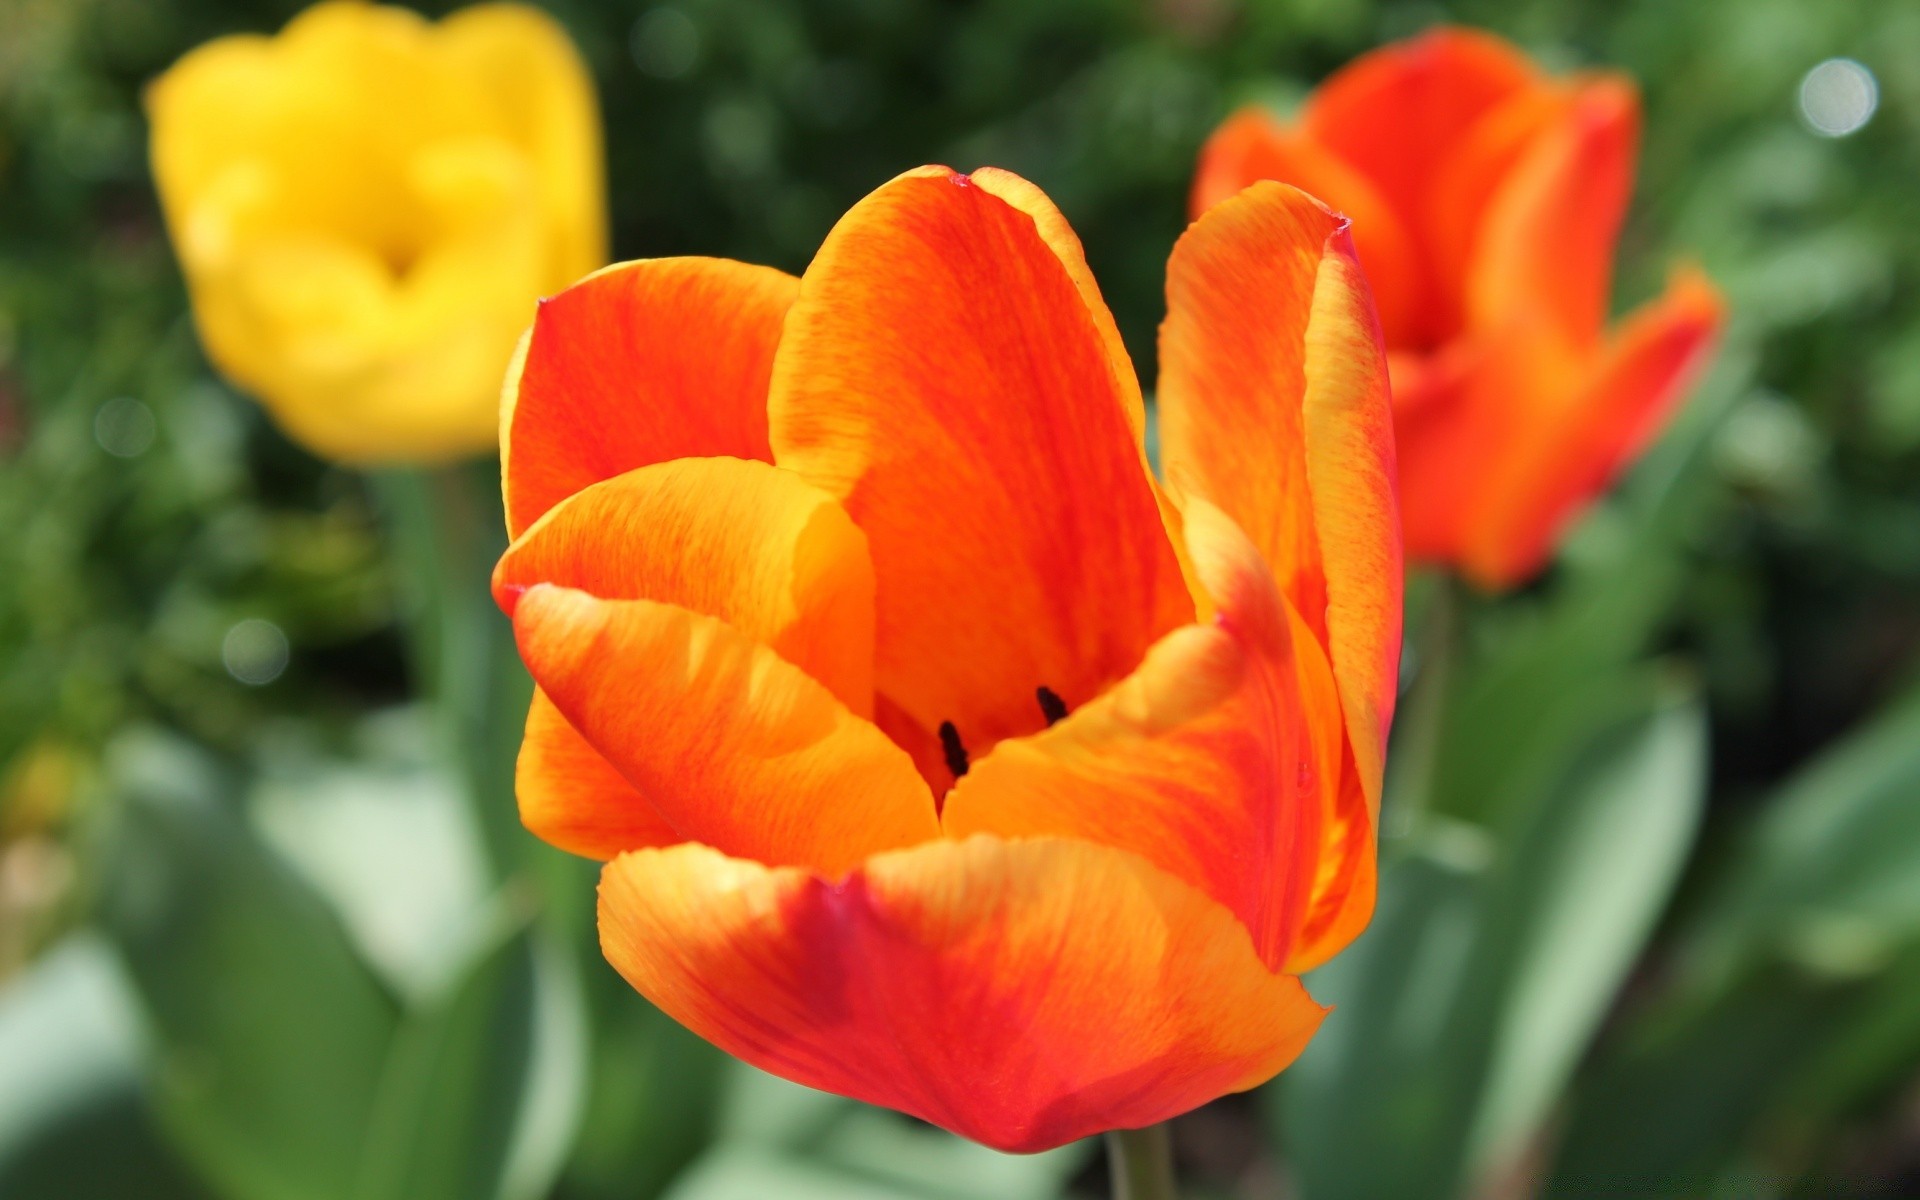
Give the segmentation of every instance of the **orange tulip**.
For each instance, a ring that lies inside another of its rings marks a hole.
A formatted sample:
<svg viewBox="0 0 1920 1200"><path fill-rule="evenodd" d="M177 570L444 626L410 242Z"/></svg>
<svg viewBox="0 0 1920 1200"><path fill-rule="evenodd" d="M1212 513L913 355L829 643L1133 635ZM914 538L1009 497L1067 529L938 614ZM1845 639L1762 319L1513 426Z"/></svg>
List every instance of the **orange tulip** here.
<svg viewBox="0 0 1920 1200"><path fill-rule="evenodd" d="M1370 301L1341 220L1297 190L1269 183L1221 206L1190 229L1172 254L1162 347L1167 489L1146 468L1140 386L1072 230L1038 189L1009 173L924 167L885 184L841 219L802 279L731 261L690 258L631 262L595 274L543 305L510 377L503 424L504 488L512 541L494 580L536 684L516 780L524 823L555 845L603 860L599 927L606 956L641 993L702 1036L776 1075L905 1111L1003 1150L1036 1151L1104 1129L1143 1126L1270 1078L1299 1053L1323 1015L1295 977L1352 939L1372 909L1374 817L1399 644L1400 570L1385 367Z"/></svg>
<svg viewBox="0 0 1920 1200"><path fill-rule="evenodd" d="M1479 32L1441 29L1363 56L1325 82L1290 126L1254 109L1240 112L1215 132L1202 153L1192 199L1196 215L1262 178L1294 183L1347 213L1376 297L1391 364L1406 547L1416 560L1451 564L1485 588L1511 587L1538 572L1565 528L1659 432L1703 365L1724 316L1719 295L1697 271L1678 271L1664 294L1609 328L1607 321L1613 252L1629 195L1637 150L1640 105L1633 84L1615 73L1546 78L1509 44Z"/></svg>

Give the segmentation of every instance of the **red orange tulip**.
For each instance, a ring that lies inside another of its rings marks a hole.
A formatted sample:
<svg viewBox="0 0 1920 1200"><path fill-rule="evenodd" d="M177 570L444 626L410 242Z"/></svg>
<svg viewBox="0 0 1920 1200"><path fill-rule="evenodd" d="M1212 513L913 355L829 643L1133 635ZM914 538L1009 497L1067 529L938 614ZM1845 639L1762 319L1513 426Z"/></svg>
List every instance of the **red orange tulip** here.
<svg viewBox="0 0 1920 1200"><path fill-rule="evenodd" d="M1351 216L1355 242L1375 292L1391 362L1406 548L1415 559L1452 564L1485 587L1509 587L1539 571L1565 528L1657 434L1704 362L1723 317L1719 296L1697 271L1680 270L1662 295L1611 326L1607 319L1614 249L1632 185L1641 112L1634 87L1615 73L1548 78L1512 47L1488 34L1444 28L1363 56L1327 80L1289 125L1256 110L1241 111L1218 130L1204 149L1192 199L1197 214L1261 179L1286 180Z"/></svg>
<svg viewBox="0 0 1920 1200"><path fill-rule="evenodd" d="M1069 225L1035 186L1004 172L922 168L887 183L839 221L802 279L731 261L692 258L631 262L594 275L543 305L510 381L503 427L504 487L512 535L495 583L539 692L529 717L517 781L524 822L553 844L604 860L599 919L606 956L640 992L710 1041L777 1075L905 1111L1000 1149L1034 1151L1105 1129L1143 1126L1271 1077L1299 1053L1323 1015L1295 977L1354 937L1372 910L1374 815L1398 649L1400 572L1385 369L1369 298L1340 220L1297 190L1269 183L1219 207L1188 231L1171 258L1162 353L1168 487L1156 483L1142 453L1142 392Z"/></svg>

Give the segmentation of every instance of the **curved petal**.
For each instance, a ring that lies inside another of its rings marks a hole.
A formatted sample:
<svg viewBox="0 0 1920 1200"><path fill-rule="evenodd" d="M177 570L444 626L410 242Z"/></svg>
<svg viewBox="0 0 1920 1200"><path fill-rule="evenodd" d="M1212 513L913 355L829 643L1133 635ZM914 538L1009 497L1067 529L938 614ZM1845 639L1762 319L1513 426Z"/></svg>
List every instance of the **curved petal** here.
<svg viewBox="0 0 1920 1200"><path fill-rule="evenodd" d="M1474 329L1493 328L1526 314L1547 320L1569 343L1585 348L1599 345L1609 304L1615 246L1630 195L1638 145L1639 105L1633 84L1621 77L1603 77L1582 86L1557 120L1535 138L1490 199L1474 239L1474 252L1467 276L1468 320Z"/></svg>
<svg viewBox="0 0 1920 1200"><path fill-rule="evenodd" d="M840 498L869 539L878 586L876 689L924 731L951 725L960 745L977 757L998 740L1044 727L1035 689L1044 686L1077 705L1128 673L1158 635L1190 618L1191 606L1129 415L1129 395L1082 283L1061 257L1059 229L1049 218L1052 241L1003 175L981 185L943 168L924 168L899 177L861 201L835 227L806 273L776 357L769 408L776 461Z"/></svg>
<svg viewBox="0 0 1920 1200"><path fill-rule="evenodd" d="M1518 165L1567 113L1573 95L1570 88L1557 84L1518 91L1479 118L1444 162L1437 165L1425 208L1423 230L1438 287L1452 309L1449 338L1458 334L1465 323L1469 283L1481 232L1486 228L1487 211Z"/></svg>
<svg viewBox="0 0 1920 1200"><path fill-rule="evenodd" d="M907 1112L999 1150L1033 1152L1105 1130L1146 1126L1272 1077L1301 1051L1323 1015L1294 977L1269 972L1252 952L1245 931L1222 907L1130 855L1080 841L973 838L880 855L837 885L795 870L773 870L691 845L624 855L603 870L599 925L605 955L629 982L670 1015L727 1051L785 1078Z"/></svg>
<svg viewBox="0 0 1920 1200"><path fill-rule="evenodd" d="M608 859L628 850L676 844L684 840L659 811L568 723L544 692L536 689L529 711L515 774L515 790L522 822L529 831L558 848L590 858Z"/></svg>
<svg viewBox="0 0 1920 1200"><path fill-rule="evenodd" d="M1260 554L1218 509L1195 501L1184 511L1191 558L1216 610L1211 624L1183 626L1156 643L1134 675L1042 733L1002 742L947 796L943 825L950 837L985 832L1007 837L1050 835L1084 838L1134 853L1221 902L1247 927L1262 961L1276 970L1286 965L1308 916L1325 840L1340 846L1345 861L1331 873L1346 881L1357 852L1371 850L1370 839L1323 838L1323 830L1347 818L1369 824L1365 805L1346 815L1336 808L1346 741L1338 695L1321 647L1280 596Z"/></svg>
<svg viewBox="0 0 1920 1200"><path fill-rule="evenodd" d="M1116 386L1136 442L1143 443L1145 426L1144 402L1131 358L1084 255L1084 248L1065 217L1040 188L1020 176L1000 168L982 167L966 177L976 186L1031 217L1041 238L1055 254L1085 302L1086 309L1106 349Z"/></svg>
<svg viewBox="0 0 1920 1200"><path fill-rule="evenodd" d="M1300 132L1339 156L1369 178L1409 226L1418 229L1435 174L1482 115L1520 91L1545 85L1519 50L1493 35L1462 28L1438 27L1424 34L1362 55L1323 82L1301 113Z"/></svg>
<svg viewBox="0 0 1920 1200"><path fill-rule="evenodd" d="M492 587L503 608L511 611L517 592L541 582L582 590L601 599L642 599L669 603L717 618L772 649L823 684L858 716L872 715L873 579L865 538L831 496L768 464L729 458L686 458L646 466L589 486L551 509L512 544L496 566Z"/></svg>
<svg viewBox="0 0 1920 1200"><path fill-rule="evenodd" d="M681 834L731 853L837 876L875 852L939 836L933 800L908 756L870 724L849 712L827 689L766 646L711 616L648 600L603 600L575 590L539 583L518 596L513 613L516 636L528 670L564 716Z"/></svg>
<svg viewBox="0 0 1920 1200"><path fill-rule="evenodd" d="M1365 284L1342 222L1303 192L1265 182L1214 208L1192 226L1176 246L1168 268L1168 316L1161 333L1162 456L1174 489L1217 504L1251 538L1277 576L1282 592L1328 650L1365 796L1376 804L1386 739L1396 693L1400 632L1401 546L1395 495L1392 423L1384 357Z"/></svg>
<svg viewBox="0 0 1920 1200"><path fill-rule="evenodd" d="M1425 361L1397 363L1393 377L1396 453L1405 553L1412 562L1458 564L1464 552L1464 540L1495 477L1493 465L1505 459L1533 426L1529 402L1546 400L1531 391L1525 380L1555 374L1534 367L1544 343L1515 329L1460 340Z"/></svg>
<svg viewBox="0 0 1920 1200"><path fill-rule="evenodd" d="M514 3L481 3L452 13L435 28L438 51L474 84L496 127L525 151L533 166L547 229L548 289L563 287L605 263L607 254L606 205L601 127L591 74L565 32L554 19L535 7Z"/></svg>
<svg viewBox="0 0 1920 1200"><path fill-rule="evenodd" d="M1407 226L1367 177L1328 149L1283 126L1258 108L1247 108L1234 115L1211 136L1203 148L1192 194L1191 215L1194 219L1258 181L1271 180L1295 186L1349 217L1356 248L1376 300L1385 342L1390 346L1423 345L1437 336L1435 311L1445 300L1426 277L1419 250Z"/></svg>
<svg viewBox="0 0 1920 1200"><path fill-rule="evenodd" d="M592 275L543 303L506 381L501 412L502 471L509 532L516 536L557 502L591 484L641 466L682 457L730 456L771 462L766 423L767 383L782 324L799 283L780 271L720 259L678 258L620 263Z"/></svg>
<svg viewBox="0 0 1920 1200"><path fill-rule="evenodd" d="M1485 587L1502 588L1522 582L1541 568L1565 528L1641 451L1660 430L1705 366L1725 317L1724 302L1712 284L1696 270L1679 271L1661 297L1637 310L1622 324L1583 380L1537 384L1535 391L1566 396L1558 405L1539 413L1528 443L1495 481L1487 504L1466 535L1463 571Z"/></svg>

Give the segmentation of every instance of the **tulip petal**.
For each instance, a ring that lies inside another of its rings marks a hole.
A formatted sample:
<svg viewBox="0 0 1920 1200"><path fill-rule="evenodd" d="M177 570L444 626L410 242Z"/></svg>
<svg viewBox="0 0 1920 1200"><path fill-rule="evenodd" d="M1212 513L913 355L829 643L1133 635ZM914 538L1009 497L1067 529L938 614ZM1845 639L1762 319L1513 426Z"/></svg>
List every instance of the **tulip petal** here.
<svg viewBox="0 0 1920 1200"><path fill-rule="evenodd" d="M1156 643L1134 675L1042 733L1001 742L947 797L943 824L950 838L981 832L1010 837L1053 835L1081 838L1135 853L1225 905L1248 928L1260 958L1274 970L1285 966L1305 925L1323 853L1323 828L1342 819L1336 801L1346 744L1338 696L1321 645L1277 592L1270 570L1252 544L1218 509L1197 500L1184 512L1191 560L1216 609L1212 623L1180 627ZM1365 840L1341 837L1335 883L1344 886ZM1327 906L1339 900L1329 886Z"/></svg>
<svg viewBox="0 0 1920 1200"><path fill-rule="evenodd" d="M559 23L537 8L517 3L482 3L452 13L435 28L439 52L470 80L491 112L492 123L525 150L534 165L542 212L548 217L550 288L565 286L606 262L605 188L599 115L591 74Z"/></svg>
<svg viewBox="0 0 1920 1200"><path fill-rule="evenodd" d="M606 860L628 850L676 844L684 840L651 803L567 722L545 692L535 689L516 766L515 787L522 822L530 832L558 848L587 857Z"/></svg>
<svg viewBox="0 0 1920 1200"><path fill-rule="evenodd" d="M1358 256L1366 269L1387 345L1416 345L1429 338L1429 327L1437 323L1431 311L1444 300L1425 277L1421 256L1408 227L1366 176L1318 143L1284 127L1260 109L1247 108L1231 117L1211 136L1202 151L1191 199L1191 216L1195 218L1261 179L1287 183L1308 193L1350 218Z"/></svg>
<svg viewBox="0 0 1920 1200"><path fill-rule="evenodd" d="M1245 932L1223 908L1129 854L1072 840L1002 841L985 837L926 845L878 856L839 883L732 859L695 844L623 855L604 869L599 897L603 951L630 983L678 1021L747 1062L798 1082L903 1111L1000 1150L1031 1153L1106 1130L1147 1126L1272 1077L1302 1050L1323 1014L1294 977L1268 971L1253 953Z"/></svg>
<svg viewBox="0 0 1920 1200"><path fill-rule="evenodd" d="M1472 329L1493 329L1520 317L1542 318L1567 342L1585 349L1599 345L1608 309L1615 246L1630 195L1638 148L1639 108L1635 87L1622 77L1605 77L1582 86L1560 116L1533 140L1488 203L1473 241L1473 258L1466 277L1468 317Z"/></svg>
<svg viewBox="0 0 1920 1200"><path fill-rule="evenodd" d="M540 582L578 589L603 599L643 599L668 603L719 618L813 676L860 717L872 713L873 579L865 538L834 499L792 473L761 462L727 458L686 458L646 466L589 486L553 507L510 546L493 573L495 595L510 612L517 592Z"/></svg>
<svg viewBox="0 0 1920 1200"><path fill-rule="evenodd" d="M1265 182L1210 210L1180 238L1168 267L1168 316L1161 332L1162 457L1175 490L1217 504L1253 541L1275 573L1284 595L1326 645L1369 798L1377 801L1379 774L1397 683L1401 574L1391 418L1385 363L1365 286L1342 221L1297 189Z"/></svg>
<svg viewBox="0 0 1920 1200"><path fill-rule="evenodd" d="M1637 310L1616 330L1599 362L1567 382L1533 380L1528 394L1567 397L1538 411L1525 442L1509 456L1510 465L1495 477L1466 537L1463 571L1485 587L1508 587L1538 572L1565 529L1639 454L1660 429L1705 366L1725 317L1724 303L1714 286L1696 270L1679 271L1662 296Z"/></svg>
<svg viewBox="0 0 1920 1200"><path fill-rule="evenodd" d="M501 430L502 473L510 533L517 535L559 501L593 483L638 467L677 458L726 456L772 461L767 441L766 396L773 355L798 281L776 270L719 259L679 258L626 262L600 271L543 303L505 385Z"/></svg>
<svg viewBox="0 0 1920 1200"><path fill-rule="evenodd" d="M539 583L519 596L512 613L521 654L531 674L565 717L682 835L736 855L838 875L875 852L939 836L933 800L908 756L871 724L848 711L826 688L769 648L716 618L649 600L604 600L570 589Z"/></svg>
<svg viewBox="0 0 1920 1200"><path fill-rule="evenodd" d="M1465 29L1443 27L1361 56L1323 82L1302 112L1300 131L1369 177L1409 227L1419 227L1435 173L1480 118L1498 104L1523 90L1544 86L1535 70L1516 49L1495 36Z"/></svg>
<svg viewBox="0 0 1920 1200"><path fill-rule="evenodd" d="M769 409L775 460L841 499L869 539L878 588L876 689L925 732L951 725L958 746L978 757L999 740L1045 726L1035 689L1047 687L1071 704L1082 703L1130 671L1157 636L1191 617L1191 606L1128 411L1137 385L1125 380L1092 296L1062 256L1061 225L1035 218L1032 197L997 174L980 184L940 167L901 175L859 203L836 225L805 275L776 356Z"/></svg>

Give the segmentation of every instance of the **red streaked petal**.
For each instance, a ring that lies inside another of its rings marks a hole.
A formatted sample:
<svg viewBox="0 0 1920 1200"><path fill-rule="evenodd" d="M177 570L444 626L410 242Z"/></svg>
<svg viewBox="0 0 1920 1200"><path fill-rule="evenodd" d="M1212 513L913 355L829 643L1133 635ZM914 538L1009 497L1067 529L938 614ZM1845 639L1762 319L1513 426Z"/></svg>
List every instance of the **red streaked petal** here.
<svg viewBox="0 0 1920 1200"><path fill-rule="evenodd" d="M772 358L798 281L776 270L714 258L669 258L622 263L599 271L543 303L509 376L503 397L501 453L509 532L516 536L557 502L591 484L648 464L684 457L728 456L769 461L765 399Z"/></svg>
<svg viewBox="0 0 1920 1200"><path fill-rule="evenodd" d="M1535 137L1490 198L1473 239L1473 254L1466 274L1468 318L1473 329L1492 329L1522 317L1546 320L1570 343L1587 349L1600 342L1608 310L1616 242L1630 196L1638 147L1639 109L1637 93L1629 80L1604 76L1580 87L1558 117Z"/></svg>
<svg viewBox="0 0 1920 1200"><path fill-rule="evenodd" d="M830 875L840 874L875 852L939 836L932 796L908 757L871 724L850 712L824 686L766 646L716 618L652 600L601 600L581 591L538 583L519 596L512 613L521 654L535 680L573 727L687 838L772 864L799 865Z"/></svg>
<svg viewBox="0 0 1920 1200"><path fill-rule="evenodd" d="M1179 240L1168 266L1169 313L1161 334L1162 457L1175 490L1216 504L1251 538L1275 573L1283 593L1327 648L1366 796L1375 804L1397 684L1400 625L1401 553L1391 415L1385 361L1366 286L1341 221L1310 197L1288 186L1261 184L1210 210Z"/></svg>
<svg viewBox="0 0 1920 1200"><path fill-rule="evenodd" d="M981 185L941 167L901 175L860 202L837 224L808 270L786 325L771 384L771 436L778 462L841 499L869 540L876 577L878 640L875 688L924 731L950 721L974 754L1045 724L1033 697L1040 685L1080 704L1128 673L1158 635L1190 618L1192 610L1129 414L1133 394L1116 369L1108 319L1093 316L1088 281L1062 258L1061 223L1035 219L1031 195L997 173Z"/></svg>
<svg viewBox="0 0 1920 1200"><path fill-rule="evenodd" d="M602 872L599 928L607 958L634 987L686 1026L747 1062L798 1082L903 1111L1003 1151L1033 1152L1106 1130L1147 1126L1270 1078L1299 1054L1323 1015L1294 977L1269 972L1254 955L1245 931L1222 907L1129 854L1072 840L1002 841L983 837L881 854L839 883L729 858L697 844L623 855Z"/></svg>
<svg viewBox="0 0 1920 1200"><path fill-rule="evenodd" d="M1277 592L1270 571L1253 545L1218 509L1196 501L1184 512L1192 563L1216 610L1212 623L1180 627L1156 643L1136 673L1043 733L1001 743L948 794L943 821L949 837L984 832L1006 837L1071 836L1128 850L1200 889L1233 912L1250 931L1257 954L1273 969L1286 965L1307 918L1320 868L1324 825L1334 817L1345 748L1340 701L1320 644Z"/></svg>
<svg viewBox="0 0 1920 1200"><path fill-rule="evenodd" d="M535 690L516 767L515 787L522 822L530 832L558 848L587 857L607 860L627 850L676 844L684 840L651 803L568 723L544 692Z"/></svg>
<svg viewBox="0 0 1920 1200"><path fill-rule="evenodd" d="M1485 505L1465 536L1464 571L1485 587L1508 587L1527 579L1547 560L1564 529L1630 464L1661 429L1704 368L1725 318L1724 301L1710 282L1696 270L1678 271L1663 295L1635 311L1615 332L1585 378L1541 379L1532 386L1536 394L1566 398L1539 411L1526 444L1494 483Z"/></svg>
<svg viewBox="0 0 1920 1200"><path fill-rule="evenodd" d="M1445 298L1432 286L1409 228L1366 176L1325 147L1282 125L1261 110L1248 108L1231 117L1210 138L1203 149L1192 195L1191 216L1196 218L1259 180L1275 180L1301 189L1350 218L1353 237L1376 302L1386 343L1391 346L1422 344L1437 336Z"/></svg>
<svg viewBox="0 0 1920 1200"><path fill-rule="evenodd" d="M512 544L494 571L495 596L509 612L518 590L541 582L576 588L603 599L644 599L668 603L720 618L751 639L757 639L825 685L858 716L872 714L873 579L865 538L831 496L772 464L729 458L685 458L643 467L591 485L552 508Z"/></svg>
<svg viewBox="0 0 1920 1200"><path fill-rule="evenodd" d="M1325 81L1302 110L1301 133L1332 151L1370 179L1410 227L1418 227L1437 171L1485 112L1518 92L1546 85L1519 50L1495 36L1463 28L1439 27L1424 34L1362 55Z"/></svg>

